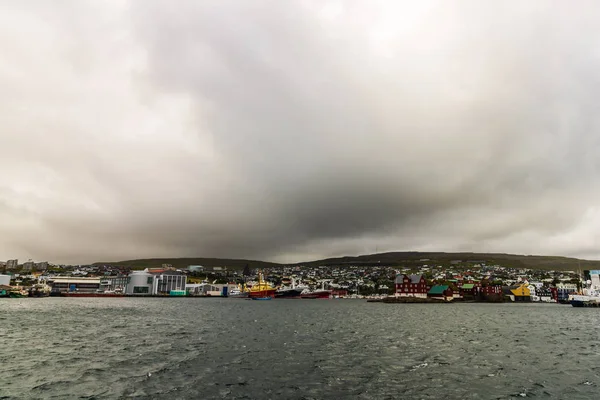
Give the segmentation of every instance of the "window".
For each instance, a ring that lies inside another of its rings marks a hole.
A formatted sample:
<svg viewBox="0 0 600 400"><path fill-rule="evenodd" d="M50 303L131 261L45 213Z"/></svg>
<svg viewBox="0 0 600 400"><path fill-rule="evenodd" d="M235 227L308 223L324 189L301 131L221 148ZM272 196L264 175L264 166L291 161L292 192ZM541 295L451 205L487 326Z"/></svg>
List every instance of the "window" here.
<svg viewBox="0 0 600 400"><path fill-rule="evenodd" d="M133 291L134 294L148 294L149 292L149 288L146 286L134 286Z"/></svg>
<svg viewBox="0 0 600 400"><path fill-rule="evenodd" d="M148 277L147 280L147 284L152 284L153 282L153 277Z"/></svg>

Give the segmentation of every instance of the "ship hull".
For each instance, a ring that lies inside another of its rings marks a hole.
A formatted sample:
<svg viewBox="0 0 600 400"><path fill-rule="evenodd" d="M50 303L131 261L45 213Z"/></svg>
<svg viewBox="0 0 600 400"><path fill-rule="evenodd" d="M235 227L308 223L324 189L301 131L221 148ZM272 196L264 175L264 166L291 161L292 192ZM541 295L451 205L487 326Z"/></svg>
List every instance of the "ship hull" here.
<svg viewBox="0 0 600 400"><path fill-rule="evenodd" d="M296 299L301 298L302 289L290 289L289 290L277 291L275 294L275 298L280 299Z"/></svg>
<svg viewBox="0 0 600 400"><path fill-rule="evenodd" d="M596 301L575 300L570 300L572 301L570 302L573 307L600 307L600 303Z"/></svg>
<svg viewBox="0 0 600 400"><path fill-rule="evenodd" d="M301 295L302 300L303 299L329 299L331 295L331 291L315 291L317 292L313 292Z"/></svg>
<svg viewBox="0 0 600 400"><path fill-rule="evenodd" d="M575 300L571 300L571 302L570 302L573 307L584 307L585 305L584 301Z"/></svg>
<svg viewBox="0 0 600 400"><path fill-rule="evenodd" d="M117 294L113 293L109 294L99 293L53 293L50 295L54 296L67 297L99 297L103 298L110 297L125 297L125 295L123 294Z"/></svg>
<svg viewBox="0 0 600 400"><path fill-rule="evenodd" d="M248 293L240 293L238 294L230 294L226 297L231 298L247 298L249 297Z"/></svg>
<svg viewBox="0 0 600 400"><path fill-rule="evenodd" d="M251 291L248 293L248 297L252 299L255 298L262 298L271 297L271 298L275 297L275 295L276 289L263 289L261 290Z"/></svg>

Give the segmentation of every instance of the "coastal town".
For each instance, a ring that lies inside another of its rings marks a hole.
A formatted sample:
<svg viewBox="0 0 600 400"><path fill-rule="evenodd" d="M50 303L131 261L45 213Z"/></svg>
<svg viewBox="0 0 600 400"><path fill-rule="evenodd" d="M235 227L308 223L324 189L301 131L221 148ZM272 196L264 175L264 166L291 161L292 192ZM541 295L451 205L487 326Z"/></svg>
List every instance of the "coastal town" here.
<svg viewBox="0 0 600 400"><path fill-rule="evenodd" d="M359 298L374 301L415 302L436 301L526 302L569 303L572 296L580 293L582 289L598 279L598 271L572 271L521 269L470 261L455 260L447 266L431 264L426 259L416 266L351 265L335 266L269 266L262 268L231 268L226 265L209 267L190 265L186 268L175 268L168 264L136 270L119 265L81 265L73 266L29 261L19 264L18 260L0 261L0 297L37 297L52 296L75 297L176 296L211 297L246 297L258 299L297 298L303 299L324 298Z"/></svg>

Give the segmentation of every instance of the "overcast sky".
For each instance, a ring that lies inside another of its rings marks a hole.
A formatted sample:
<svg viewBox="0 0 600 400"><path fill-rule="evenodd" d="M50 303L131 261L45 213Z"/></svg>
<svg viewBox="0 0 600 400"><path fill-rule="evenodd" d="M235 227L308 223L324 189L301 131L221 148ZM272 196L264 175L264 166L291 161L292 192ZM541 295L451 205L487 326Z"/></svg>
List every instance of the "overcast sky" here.
<svg viewBox="0 0 600 400"><path fill-rule="evenodd" d="M402 250L479 251L562 255L600 259L600 4L596 1L302 1L216 0L164 1L0 0L0 260L12 258L78 263L152 257L230 257L292 262L331 256Z"/></svg>

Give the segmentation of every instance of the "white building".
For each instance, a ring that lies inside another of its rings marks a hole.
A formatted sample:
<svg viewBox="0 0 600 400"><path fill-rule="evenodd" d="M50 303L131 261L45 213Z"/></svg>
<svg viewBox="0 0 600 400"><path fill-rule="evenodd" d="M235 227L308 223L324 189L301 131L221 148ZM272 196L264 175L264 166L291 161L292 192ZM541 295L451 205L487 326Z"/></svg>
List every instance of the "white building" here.
<svg viewBox="0 0 600 400"><path fill-rule="evenodd" d="M151 295L155 293L155 276L145 271L133 271L129 276L128 281L125 292L126 294L147 295Z"/></svg>
<svg viewBox="0 0 600 400"><path fill-rule="evenodd" d="M52 286L52 293L59 293L74 292L77 293L97 293L100 288L100 277L74 277L56 276L48 279L48 283Z"/></svg>
<svg viewBox="0 0 600 400"><path fill-rule="evenodd" d="M600 270L590 270L591 285L593 289L600 289Z"/></svg>
<svg viewBox="0 0 600 400"><path fill-rule="evenodd" d="M11 277L10 275L0 275L0 285L10 285L10 281Z"/></svg>
<svg viewBox="0 0 600 400"><path fill-rule="evenodd" d="M135 295L168 295L172 291L186 290L187 276L178 271L167 270L156 273L152 273L147 270L141 271L134 271L129 276L129 280L126 287L125 293Z"/></svg>

